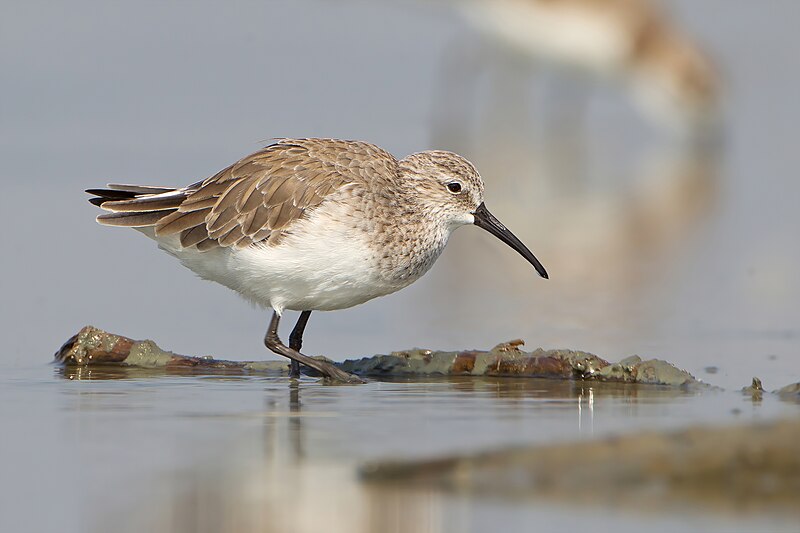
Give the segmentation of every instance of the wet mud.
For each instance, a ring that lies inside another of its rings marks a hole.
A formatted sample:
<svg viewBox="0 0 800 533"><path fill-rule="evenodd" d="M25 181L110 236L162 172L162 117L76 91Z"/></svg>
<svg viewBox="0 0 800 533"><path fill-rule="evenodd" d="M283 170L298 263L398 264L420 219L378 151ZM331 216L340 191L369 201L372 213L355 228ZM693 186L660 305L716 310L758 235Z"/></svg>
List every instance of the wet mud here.
<svg viewBox="0 0 800 533"><path fill-rule="evenodd" d="M499 344L489 350L438 351L415 349L337 362L321 357L346 372L377 379L452 377L460 376L541 378L579 381L656 385L692 390L717 389L667 361L630 356L614 363L588 352L562 349L546 350L539 348L529 352L523 350L524 340L514 340ZM151 340L135 340L90 326L86 326L63 344L55 354L55 362L67 368L95 368L110 371L114 369L136 369L177 373L250 373L280 376L288 374L288 361L230 361L207 356L198 357L178 354L164 350ZM770 393L765 390L757 377L751 385L741 390L757 402L765 394L773 394L785 400L800 402L800 383L791 384ZM303 372L312 376L318 375L314 370L303 367Z"/></svg>
<svg viewBox="0 0 800 533"><path fill-rule="evenodd" d="M588 441L502 450L424 460L392 460L366 464L361 469L361 478L371 485L416 488L434 488L448 492L508 500L531 498L549 498L570 503L622 506L636 510L661 509L670 505L683 509L690 507L716 508L728 512L754 512L773 511L800 515L800 456L797 452L797 443L800 439L800 420L794 419L770 423L714 428L703 427L674 432L645 432L632 435Z"/></svg>

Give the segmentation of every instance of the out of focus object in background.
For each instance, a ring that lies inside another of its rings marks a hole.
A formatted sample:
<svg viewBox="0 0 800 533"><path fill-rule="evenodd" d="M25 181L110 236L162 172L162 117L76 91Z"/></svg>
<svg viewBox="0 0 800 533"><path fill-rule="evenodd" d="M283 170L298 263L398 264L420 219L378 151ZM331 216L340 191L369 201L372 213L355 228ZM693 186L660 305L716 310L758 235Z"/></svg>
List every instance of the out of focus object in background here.
<svg viewBox="0 0 800 533"><path fill-rule="evenodd" d="M514 300L514 311L502 310L530 318L531 339L548 334L558 343L583 345L600 330L609 341L624 343L632 328L646 337L655 334L674 301L677 278L672 274L693 261L699 236L707 232L710 216L716 209L720 193L720 161L717 153L705 150L691 150L669 146L657 146L610 166L583 162L583 170L570 177L557 153L548 154L533 145L527 160L514 150L506 151L506 160L489 153L492 148L502 151L503 147L489 140L475 150L484 172L498 196L494 201L522 240L536 236L538 252L547 257L550 270L557 273L551 286L542 288L543 298ZM447 273L431 289L436 295L431 304L445 317L449 307L469 304L453 287L474 286L484 271L495 268L494 253L503 253L495 246L478 259L471 252L477 247L487 246L480 235L458 237L448 244L448 254L441 259ZM493 293L511 295L524 281L515 264L506 281L480 287L488 301ZM557 318L545 329L538 326L536 317L544 313ZM503 324L490 316L491 329L502 330ZM579 304L564 307L565 301Z"/></svg>
<svg viewBox="0 0 800 533"><path fill-rule="evenodd" d="M479 32L465 32L455 37L443 52L432 116L432 145L466 154L479 165L505 215L523 240L536 233L539 247L558 273L546 297L517 302L514 312L529 318L548 313L563 333L560 338L551 323L548 330L531 331L532 337L548 335L564 345L582 344L585 331L602 331L609 345L623 345L633 328L645 337L654 335L668 314L676 290L674 272L691 262L697 235L702 235L719 196L719 172L723 154L718 137L720 82L710 61L655 0L470 0L453 4ZM449 244L447 280L437 280L437 289L448 292L435 300L450 305L460 297L454 287L473 285L481 270L494 266L468 254L478 243L469 235ZM485 288L488 294L514 294L522 282L521 273L511 275L507 283ZM565 309L558 301L582 302ZM553 302L543 311L542 301ZM504 325L491 324L496 332Z"/></svg>
<svg viewBox="0 0 800 533"><path fill-rule="evenodd" d="M453 45L445 60L441 95L436 106L436 114L443 118L469 115L467 93L484 69L493 65L499 56L510 49L519 55L518 69L529 73L533 66L554 66L559 73L582 75L581 82L558 92L558 101L548 102L548 107L566 107L573 116L581 110L583 102L571 96L590 80L614 80L620 83L650 122L678 137L694 140L711 137L717 131L720 83L712 63L692 38L685 34L655 0L468 0L457 4L458 8L484 38L479 42L460 43ZM527 76L504 80L511 83L527 80Z"/></svg>

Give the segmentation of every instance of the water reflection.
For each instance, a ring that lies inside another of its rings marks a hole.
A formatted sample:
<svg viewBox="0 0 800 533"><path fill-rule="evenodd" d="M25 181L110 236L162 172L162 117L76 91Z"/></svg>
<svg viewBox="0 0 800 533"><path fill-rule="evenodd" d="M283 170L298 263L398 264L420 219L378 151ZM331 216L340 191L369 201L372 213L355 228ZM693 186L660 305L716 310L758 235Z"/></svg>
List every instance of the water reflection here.
<svg viewBox="0 0 800 533"><path fill-rule="evenodd" d="M241 413L223 419L231 433L226 445L211 447L201 459L190 465L138 481L126 487L129 503L95 524L99 532L113 524L129 531L335 531L350 532L393 531L463 531L501 511L507 526L519 527L534 518L542 524L580 516L589 523L603 508L577 506L562 510L549 509L539 497L523 496L478 497L445 490L437 485L364 484L357 474L364 461L446 457L451 454L520 446L524 443L582 439L648 423L673 426L719 417L719 400L726 405L732 398L715 395L699 397L674 388L576 383L548 380L503 378L489 379L458 378L415 382L373 382L361 387L331 387L308 381L274 383L248 379L237 385L263 391L263 409L243 417ZM195 421L194 447L203 442L204 429ZM666 507L646 512L671 513Z"/></svg>
<svg viewBox="0 0 800 533"><path fill-rule="evenodd" d="M281 411L281 403L277 395L269 395L265 401L265 413L277 413L278 415L265 417L264 430L265 454L277 461L283 461L294 466L301 463L306 456L304 441L302 404L300 396L301 386L298 380L291 380L288 386L288 411ZM288 445L284 451L281 443L285 440Z"/></svg>
<svg viewBox="0 0 800 533"><path fill-rule="evenodd" d="M137 366L128 366L116 364L106 365L59 365L54 367L54 374L58 377L69 380L83 381L98 380L145 380L168 376L178 377L205 376L218 380L231 379L235 380L245 378L247 374L246 370L233 368L198 369L187 366L183 367L170 367L148 368Z"/></svg>

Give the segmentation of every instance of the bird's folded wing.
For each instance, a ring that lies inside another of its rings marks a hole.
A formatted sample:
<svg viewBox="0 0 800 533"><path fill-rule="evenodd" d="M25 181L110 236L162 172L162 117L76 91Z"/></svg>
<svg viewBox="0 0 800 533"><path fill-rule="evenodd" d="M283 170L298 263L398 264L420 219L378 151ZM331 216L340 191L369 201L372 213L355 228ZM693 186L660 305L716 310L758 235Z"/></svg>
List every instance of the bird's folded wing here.
<svg viewBox="0 0 800 533"><path fill-rule="evenodd" d="M314 139L283 139L239 161L207 179L183 189L119 201L105 202L101 207L115 212L100 218L109 218L108 223L113 223L113 217L135 216L154 226L157 237L178 234L183 247L197 246L201 251L216 247L247 246L256 242L276 243L290 226L323 202L332 193L346 186L363 183L369 174L395 171L396 160L386 152L368 143Z"/></svg>

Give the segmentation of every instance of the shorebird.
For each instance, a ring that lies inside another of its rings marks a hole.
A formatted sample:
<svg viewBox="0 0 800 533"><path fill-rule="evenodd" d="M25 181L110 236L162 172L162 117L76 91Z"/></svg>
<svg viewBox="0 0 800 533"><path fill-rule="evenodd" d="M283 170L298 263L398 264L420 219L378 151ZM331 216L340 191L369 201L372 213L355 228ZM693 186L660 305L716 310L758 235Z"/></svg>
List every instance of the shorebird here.
<svg viewBox="0 0 800 533"><path fill-rule="evenodd" d="M697 44L652 0L470 0L456 3L459 9L473 26L495 42L501 43L532 58L590 73L595 78L621 79L645 114L668 129L689 133L702 133L716 125L719 82L715 68Z"/></svg>
<svg viewBox="0 0 800 533"><path fill-rule="evenodd" d="M463 157L447 151L422 151L399 160L383 149L365 142L324 139L280 139L204 180L182 188L111 184L105 189L89 189L90 201L108 212L96 217L102 225L133 227L153 239L164 250L202 278L222 284L260 306L274 311L264 340L267 349L291 359L290 376L298 377L301 363L334 380L356 382L361 380L330 364L300 353L303 333L312 311L345 309L405 288L427 272L442 252L453 230L472 223L502 240L532 264L540 276L547 278L547 272L531 251L488 211L484 203L484 182L473 165ZM285 347L278 335L278 323L285 309L302 312Z"/></svg>

